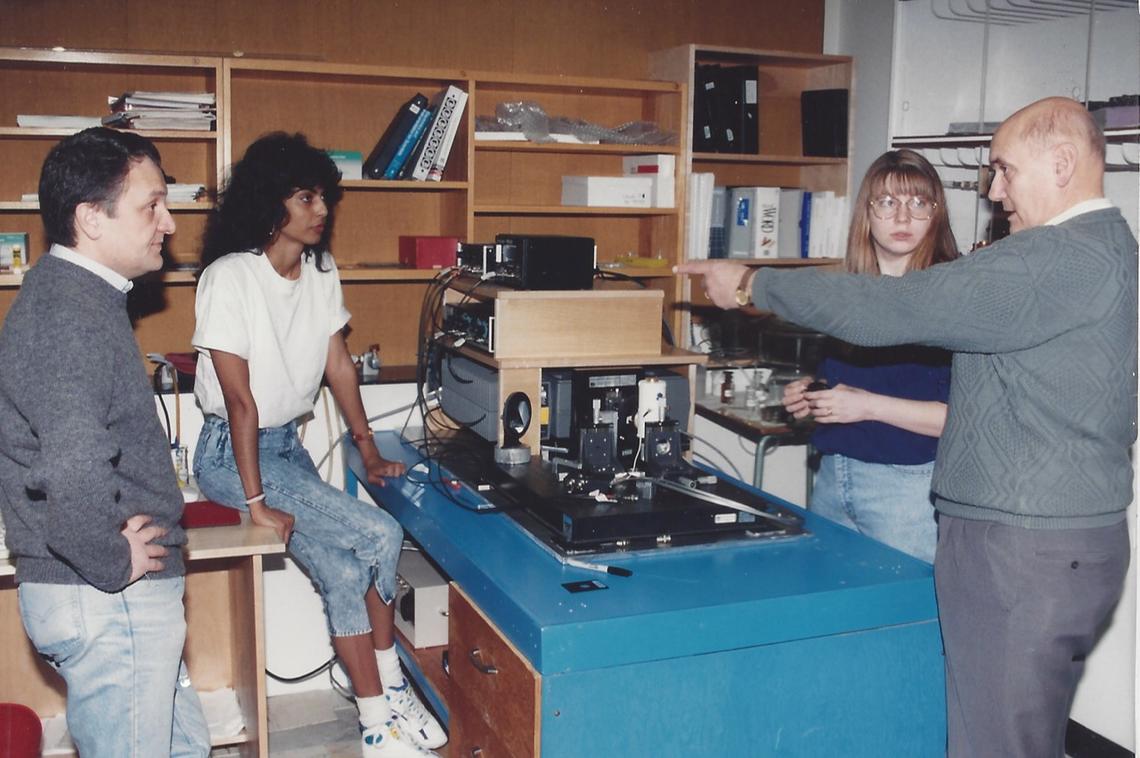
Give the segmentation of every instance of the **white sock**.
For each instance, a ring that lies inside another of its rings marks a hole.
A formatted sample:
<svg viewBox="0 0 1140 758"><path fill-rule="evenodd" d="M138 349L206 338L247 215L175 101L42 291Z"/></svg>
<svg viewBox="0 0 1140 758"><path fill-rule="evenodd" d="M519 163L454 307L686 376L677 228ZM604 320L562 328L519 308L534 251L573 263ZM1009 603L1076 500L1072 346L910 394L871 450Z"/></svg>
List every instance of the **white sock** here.
<svg viewBox="0 0 1140 758"><path fill-rule="evenodd" d="M359 722L367 729L380 726L391 720L391 710L387 699L382 695L364 697L357 697L356 701L359 712Z"/></svg>
<svg viewBox="0 0 1140 758"><path fill-rule="evenodd" d="M396 650L394 645L383 650L376 649L375 653L381 682L385 689L400 686L405 679Z"/></svg>

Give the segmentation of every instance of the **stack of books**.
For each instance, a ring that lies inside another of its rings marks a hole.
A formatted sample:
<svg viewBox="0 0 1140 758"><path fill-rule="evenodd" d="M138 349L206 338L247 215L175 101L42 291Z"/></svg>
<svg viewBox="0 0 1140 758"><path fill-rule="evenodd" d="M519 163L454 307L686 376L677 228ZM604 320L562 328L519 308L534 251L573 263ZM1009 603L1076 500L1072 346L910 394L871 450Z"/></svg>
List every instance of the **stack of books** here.
<svg viewBox="0 0 1140 758"><path fill-rule="evenodd" d="M216 95L209 92L179 92L136 91L108 97L111 113L101 119L104 126L141 130L181 130L208 131L213 129L216 121Z"/></svg>
<svg viewBox="0 0 1140 758"><path fill-rule="evenodd" d="M849 199L829 191L809 191L796 188L762 187L715 187L713 174L692 174L690 179L689 212L692 221L686 243L688 259L721 258L748 259L796 258L841 258L845 255L849 222Z"/></svg>
<svg viewBox="0 0 1140 758"><path fill-rule="evenodd" d="M421 93L417 93L403 105L386 129L364 163L363 174L365 179L407 179L419 181L441 181L468 97L466 92L453 85L449 85L430 100Z"/></svg>

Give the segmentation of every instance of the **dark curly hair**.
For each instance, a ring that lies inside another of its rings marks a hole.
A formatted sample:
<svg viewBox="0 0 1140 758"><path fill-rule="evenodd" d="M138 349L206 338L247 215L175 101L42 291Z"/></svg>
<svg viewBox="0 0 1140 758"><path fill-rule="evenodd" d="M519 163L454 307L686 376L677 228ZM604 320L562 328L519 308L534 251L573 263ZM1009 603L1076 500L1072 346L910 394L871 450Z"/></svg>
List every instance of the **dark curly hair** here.
<svg viewBox="0 0 1140 758"><path fill-rule="evenodd" d="M204 234L201 261L202 269L227 253L248 251L260 255L263 247L287 221L285 200L299 189L322 189L329 213L321 240L305 251L305 255L316 255L318 270L326 270L324 261L333 229L334 209L341 198L340 171L325 152L310 145L304 135L275 132L261 137L251 144L242 158L232 166L224 189L220 192L215 211L209 216Z"/></svg>

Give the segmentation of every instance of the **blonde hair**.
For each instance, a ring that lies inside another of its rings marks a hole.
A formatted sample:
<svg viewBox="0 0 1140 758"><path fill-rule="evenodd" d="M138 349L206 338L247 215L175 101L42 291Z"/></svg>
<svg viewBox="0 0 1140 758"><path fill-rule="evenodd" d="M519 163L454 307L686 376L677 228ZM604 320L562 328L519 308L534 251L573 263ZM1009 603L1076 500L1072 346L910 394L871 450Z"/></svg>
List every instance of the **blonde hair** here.
<svg viewBox="0 0 1140 758"><path fill-rule="evenodd" d="M950 226L941 180L932 165L920 154L907 148L886 152L873 162L866 172L855 200L848 240L845 267L848 272L879 274L880 271L871 236L870 201L882 194L900 194L923 197L935 204L931 222L926 234L908 261L906 271L922 270L934 264L955 259L959 254Z"/></svg>

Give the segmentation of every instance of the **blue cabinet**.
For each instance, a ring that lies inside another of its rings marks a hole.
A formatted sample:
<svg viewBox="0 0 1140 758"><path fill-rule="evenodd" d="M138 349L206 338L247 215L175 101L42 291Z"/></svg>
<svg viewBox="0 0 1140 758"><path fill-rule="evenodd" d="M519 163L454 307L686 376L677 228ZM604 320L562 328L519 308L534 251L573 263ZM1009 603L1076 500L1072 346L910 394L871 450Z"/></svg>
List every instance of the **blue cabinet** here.
<svg viewBox="0 0 1140 758"><path fill-rule="evenodd" d="M606 556L605 562L631 569L631 577L610 576L565 565L506 514L477 512L459 505L479 496L463 488L446 494L406 479L367 489L441 567L538 677L535 740L545 758L596 756L936 756L945 753L943 665L931 566L806 512L809 535L786 541L749 541ZM416 465L420 456L392 432L377 435L382 455ZM478 702L486 724L451 725L459 733L497 728L496 703ZM592 578L605 588L571 594L563 584ZM449 644L452 660L470 655L455 638ZM480 701L470 693L455 693L457 702ZM360 460L353 449L349 466L359 472ZM467 718L470 711L452 709L452 719Z"/></svg>

